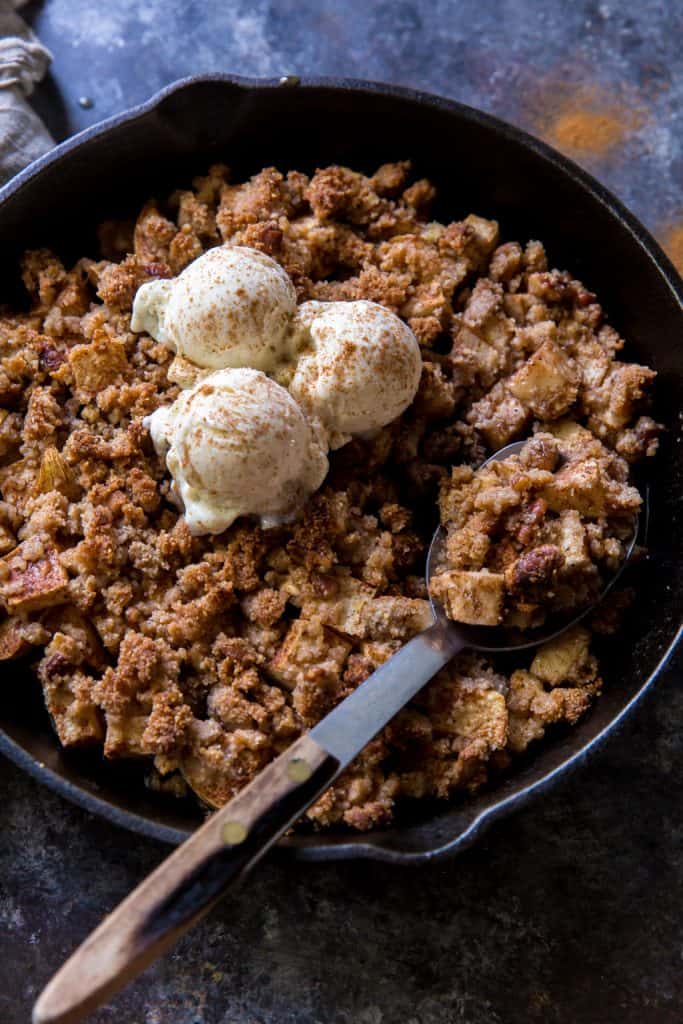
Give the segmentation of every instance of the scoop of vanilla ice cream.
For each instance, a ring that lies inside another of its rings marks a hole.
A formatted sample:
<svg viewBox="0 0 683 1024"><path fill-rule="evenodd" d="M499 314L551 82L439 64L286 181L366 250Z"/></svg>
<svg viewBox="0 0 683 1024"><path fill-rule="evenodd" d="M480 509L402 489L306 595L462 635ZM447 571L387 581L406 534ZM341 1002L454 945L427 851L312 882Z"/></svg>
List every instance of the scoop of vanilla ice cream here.
<svg viewBox="0 0 683 1024"><path fill-rule="evenodd" d="M259 370L243 368L217 370L180 395L172 406L160 408L145 421L158 454L164 456L191 531L196 535L222 532L240 515L257 515L265 528L294 517L310 494L320 486L329 468L325 449L319 444L302 410L287 391Z"/></svg>
<svg viewBox="0 0 683 1024"><path fill-rule="evenodd" d="M296 309L296 293L289 276L274 260L260 251L246 247L219 246L209 250L192 262L175 279L151 281L142 285L135 296L131 324L133 331L144 331L168 346L181 357L202 368L213 369L247 366L272 372L287 354L292 341L291 326Z"/></svg>
<svg viewBox="0 0 683 1024"><path fill-rule="evenodd" d="M418 342L410 328L397 316L379 304L368 301L306 302L299 307L294 328L302 348L295 371L289 384L289 390L309 415L321 423L327 433L331 449L340 447L353 437L373 432L397 418L412 402L420 381L422 361Z"/></svg>

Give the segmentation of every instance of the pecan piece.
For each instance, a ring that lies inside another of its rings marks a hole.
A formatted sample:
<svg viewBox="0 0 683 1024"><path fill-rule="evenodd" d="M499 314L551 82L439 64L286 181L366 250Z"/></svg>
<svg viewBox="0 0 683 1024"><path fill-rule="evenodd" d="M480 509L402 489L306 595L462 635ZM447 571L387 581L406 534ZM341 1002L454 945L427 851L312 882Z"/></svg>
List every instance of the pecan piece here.
<svg viewBox="0 0 683 1024"><path fill-rule="evenodd" d="M551 544L546 544L532 549L521 556L505 571L507 588L514 592L530 590L537 586L550 583L563 563L564 559L558 547Z"/></svg>

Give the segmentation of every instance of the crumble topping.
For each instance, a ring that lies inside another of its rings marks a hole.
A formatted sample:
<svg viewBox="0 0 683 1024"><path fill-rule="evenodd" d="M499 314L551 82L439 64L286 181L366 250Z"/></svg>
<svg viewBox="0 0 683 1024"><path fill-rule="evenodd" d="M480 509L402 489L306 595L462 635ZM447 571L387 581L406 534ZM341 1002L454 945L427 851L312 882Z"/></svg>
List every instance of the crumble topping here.
<svg viewBox="0 0 683 1024"><path fill-rule="evenodd" d="M32 303L29 313L2 312L0 328L0 658L32 655L57 734L64 746L102 745L106 756L147 758L152 788L180 795L189 787L209 806L219 806L431 620L423 576L428 541L436 524L439 489L447 497L457 473L471 473L494 449L541 428L563 445L579 426L619 469L656 451L659 428L646 409L653 370L617 359L624 340L607 324L595 296L567 273L549 269L541 242L500 242L497 223L474 215L445 226L428 219L435 189L425 180L410 183L407 162L383 166L371 178L340 166L307 175L267 168L244 183L232 183L227 168L216 166L166 203L148 202L134 223L106 223L100 231L101 259L81 259L70 270L46 249L26 253L23 276ZM222 242L251 247L276 259L292 280L299 302L365 300L379 303L405 320L422 346L422 377L409 410L370 439L355 438L330 456L330 474L297 523L265 531L243 517L218 537L194 537L169 498L169 480L141 421L180 394L169 374L172 352L149 336L131 332L131 304L140 285L174 277L203 251ZM557 723L575 724L601 690L589 629L579 626L533 654L520 654L515 667L471 654L460 655L395 718L307 813L314 825L368 829L391 821L397 801L475 789L509 769L512 759ZM601 629L615 629L619 607L602 613Z"/></svg>

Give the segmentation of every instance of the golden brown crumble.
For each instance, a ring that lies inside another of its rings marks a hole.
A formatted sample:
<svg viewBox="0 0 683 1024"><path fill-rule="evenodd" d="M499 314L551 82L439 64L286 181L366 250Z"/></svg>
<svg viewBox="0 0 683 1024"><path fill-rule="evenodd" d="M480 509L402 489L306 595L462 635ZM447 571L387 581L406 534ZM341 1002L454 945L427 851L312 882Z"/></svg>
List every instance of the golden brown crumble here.
<svg viewBox="0 0 683 1024"><path fill-rule="evenodd" d="M437 520L437 499L496 448L541 427L561 440L579 427L621 468L656 451L658 428L644 407L653 371L615 358L624 342L605 322L595 296L566 273L549 269L541 243L500 243L497 223L474 215L447 226L428 220L435 189L426 181L409 182L409 163L383 165L371 178L338 166L307 175L267 168L246 182L232 184L227 167L217 166L165 203L148 202L134 224L108 223L100 228L101 260L81 259L70 271L47 249L26 253L23 270L31 311L0 317L0 597L5 614L0 626L0 658L17 658L33 650L49 713L63 745L102 744L106 757L143 757L152 761L151 788L179 795L188 784L208 805L220 805L430 621L423 574L427 543ZM370 441L353 441L332 455L330 475L297 524L265 532L243 519L217 538L194 538L168 499L169 481L141 420L179 394L167 373L172 354L161 344L130 331L131 304L138 286L151 278L173 276L204 250L219 243L254 246L276 259L290 274L300 300L377 300L406 319L421 343L424 363L421 387L410 410ZM457 789L475 790L556 722L575 723L602 686L587 629L579 626L507 671L473 654L458 658L394 719L307 814L312 823L366 829L391 821L399 797L448 796ZM468 548L475 559L483 555L486 531L475 529ZM613 630L620 604L614 602L601 627Z"/></svg>

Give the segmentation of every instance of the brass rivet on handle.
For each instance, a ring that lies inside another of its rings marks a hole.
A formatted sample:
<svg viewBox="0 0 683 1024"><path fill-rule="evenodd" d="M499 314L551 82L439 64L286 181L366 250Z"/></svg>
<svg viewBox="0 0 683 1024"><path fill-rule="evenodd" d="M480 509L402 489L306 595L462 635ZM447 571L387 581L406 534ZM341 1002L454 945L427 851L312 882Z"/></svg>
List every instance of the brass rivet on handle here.
<svg viewBox="0 0 683 1024"><path fill-rule="evenodd" d="M287 773L290 779L297 783L302 783L308 780L312 774L312 768L304 759L296 758L289 762L287 769Z"/></svg>
<svg viewBox="0 0 683 1024"><path fill-rule="evenodd" d="M240 821L229 821L224 826L222 832L223 839L227 845L238 845L244 841L248 834L247 828Z"/></svg>
<svg viewBox="0 0 683 1024"><path fill-rule="evenodd" d="M282 75L279 80L279 86L290 87L298 86L300 83L300 77L296 75L290 75Z"/></svg>

